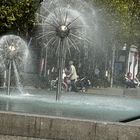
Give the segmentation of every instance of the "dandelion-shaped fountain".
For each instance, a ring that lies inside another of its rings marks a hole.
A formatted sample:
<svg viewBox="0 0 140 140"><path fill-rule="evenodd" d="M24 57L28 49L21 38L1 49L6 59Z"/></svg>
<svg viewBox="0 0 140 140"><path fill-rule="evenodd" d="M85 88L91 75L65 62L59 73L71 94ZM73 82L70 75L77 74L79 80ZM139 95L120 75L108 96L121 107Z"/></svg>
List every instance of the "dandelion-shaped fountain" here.
<svg viewBox="0 0 140 140"><path fill-rule="evenodd" d="M7 86L7 94L10 95L11 76L11 74L12 70L13 70L16 82L16 85L20 92L23 92L20 79L20 72L19 70L23 68L23 64L25 63L27 57L28 51L27 46L24 40L19 37L20 36L12 35L6 35L0 38L0 58L1 70L2 68L4 72L5 70L8 76L6 77L5 78L6 81L4 81Z"/></svg>
<svg viewBox="0 0 140 140"><path fill-rule="evenodd" d="M62 77L62 72L64 67L66 54L70 49L72 47L79 51L80 51L80 47L84 46L87 41L88 43L90 39L91 41L91 34L93 34L93 30L95 29L95 24L93 20L90 18L94 19L95 15L93 8L88 5L85 1L77 0L48 0L44 0L41 5L39 12L37 14L37 19L39 23L42 27L42 31L40 32L39 33L38 39L43 39L45 45L43 46L47 49L49 47L52 49L54 49L58 58L58 74L59 72L58 81L58 86L56 96L56 100L60 98L61 89Z"/></svg>

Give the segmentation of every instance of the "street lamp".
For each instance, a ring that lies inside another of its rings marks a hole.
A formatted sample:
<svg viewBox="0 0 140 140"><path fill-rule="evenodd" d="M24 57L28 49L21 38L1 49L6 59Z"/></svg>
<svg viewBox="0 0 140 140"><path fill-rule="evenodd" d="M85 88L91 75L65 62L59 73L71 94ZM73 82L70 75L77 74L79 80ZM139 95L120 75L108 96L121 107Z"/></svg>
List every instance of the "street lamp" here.
<svg viewBox="0 0 140 140"><path fill-rule="evenodd" d="M116 48L115 43L112 49L112 59L111 72L111 77L110 86L113 87L113 86L114 78L113 80L114 73L115 59L115 54Z"/></svg>

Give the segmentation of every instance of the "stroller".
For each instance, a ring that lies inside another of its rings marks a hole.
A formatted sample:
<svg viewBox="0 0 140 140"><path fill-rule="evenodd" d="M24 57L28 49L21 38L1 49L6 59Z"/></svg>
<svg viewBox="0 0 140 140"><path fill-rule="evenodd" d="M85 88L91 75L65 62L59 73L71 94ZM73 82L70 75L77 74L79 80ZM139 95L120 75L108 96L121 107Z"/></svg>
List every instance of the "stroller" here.
<svg viewBox="0 0 140 140"><path fill-rule="evenodd" d="M79 79L76 81L77 90L79 91L86 92L91 84L90 79L89 81L87 77L83 77L85 78Z"/></svg>

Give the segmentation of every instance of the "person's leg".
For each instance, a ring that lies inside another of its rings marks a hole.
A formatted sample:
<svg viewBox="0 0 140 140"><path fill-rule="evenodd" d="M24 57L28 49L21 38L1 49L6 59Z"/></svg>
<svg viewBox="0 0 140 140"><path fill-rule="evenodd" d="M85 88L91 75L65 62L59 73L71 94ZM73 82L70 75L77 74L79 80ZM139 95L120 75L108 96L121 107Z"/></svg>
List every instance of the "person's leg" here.
<svg viewBox="0 0 140 140"><path fill-rule="evenodd" d="M74 80L71 80L71 91L74 91Z"/></svg>
<svg viewBox="0 0 140 140"><path fill-rule="evenodd" d="M130 88L135 88L136 87L133 81L134 80L131 80L127 81L127 87Z"/></svg>
<svg viewBox="0 0 140 140"><path fill-rule="evenodd" d="M77 88L76 85L75 80L71 80L71 91L77 92Z"/></svg>

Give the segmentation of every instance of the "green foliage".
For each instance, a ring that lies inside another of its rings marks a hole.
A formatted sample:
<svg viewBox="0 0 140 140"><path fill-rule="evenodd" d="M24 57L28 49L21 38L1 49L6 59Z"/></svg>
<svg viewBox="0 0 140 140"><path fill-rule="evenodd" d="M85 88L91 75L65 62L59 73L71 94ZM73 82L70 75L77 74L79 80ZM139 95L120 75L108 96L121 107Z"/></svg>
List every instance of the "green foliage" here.
<svg viewBox="0 0 140 140"><path fill-rule="evenodd" d="M134 41L138 41L140 34L139 27L140 23L139 19L140 13L140 1L138 0L100 0L91 0L99 12L98 13L101 18L100 21L104 26L106 28L112 33L113 37L112 39L115 40L119 39L117 40L123 39L128 41L129 40L132 44Z"/></svg>
<svg viewBox="0 0 140 140"><path fill-rule="evenodd" d="M138 0L91 0L87 0L92 2L94 6L97 10L97 13L100 17L100 22L104 28L108 29L112 34L114 39L118 39L123 38L129 40L133 41L133 40L137 39L138 41L140 34L139 27L140 5L140 1ZM17 30L23 34L26 34L27 31L31 29L35 21L35 13L37 9L39 4L39 0L1 0L0 3L0 34L4 33L10 30Z"/></svg>
<svg viewBox="0 0 140 140"><path fill-rule="evenodd" d="M36 2L33 0L6 0L8 1L4 1L0 2L0 34L4 33L10 30L16 30L22 33L22 34L26 34L26 33L30 27L31 28L35 20L35 14L37 7L38 2Z"/></svg>
<svg viewBox="0 0 140 140"><path fill-rule="evenodd" d="M85 63L87 64L86 66L82 60L81 62L85 69L85 71L89 71L91 72L87 75L92 79L90 79L95 85L94 73L93 71L96 65L98 66L103 74L102 75L105 75L105 70L109 70L110 77L111 75L111 68L112 52L113 46L116 46L116 50L120 50L122 46L123 48L124 43L127 43L127 47L128 47L134 43L140 43L139 42L140 36L140 29L139 31L140 25L140 19L139 21L140 15L140 0L86 0L89 1L93 4L93 8L95 9L96 15L98 22L98 28L100 33L99 40L100 38L100 43L95 46L97 47L93 47L89 48L88 58L87 61L89 63ZM82 55L82 58L85 59L85 55ZM140 48L139 44L138 45L136 44L136 46ZM86 69L89 68L88 70Z"/></svg>

